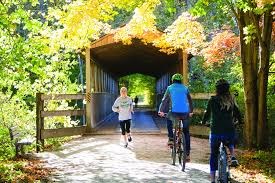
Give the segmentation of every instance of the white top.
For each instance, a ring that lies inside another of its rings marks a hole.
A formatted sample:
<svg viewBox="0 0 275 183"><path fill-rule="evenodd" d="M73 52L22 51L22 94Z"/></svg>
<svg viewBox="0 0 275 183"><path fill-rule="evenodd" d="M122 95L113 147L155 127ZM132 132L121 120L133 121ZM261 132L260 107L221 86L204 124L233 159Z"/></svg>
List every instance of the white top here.
<svg viewBox="0 0 275 183"><path fill-rule="evenodd" d="M117 98L114 103L112 107L112 109L114 112L118 112L119 114L119 119L120 121L125 120L127 120L132 119L132 115L133 107L132 100L131 98L127 96L128 97L121 97L121 96Z"/></svg>

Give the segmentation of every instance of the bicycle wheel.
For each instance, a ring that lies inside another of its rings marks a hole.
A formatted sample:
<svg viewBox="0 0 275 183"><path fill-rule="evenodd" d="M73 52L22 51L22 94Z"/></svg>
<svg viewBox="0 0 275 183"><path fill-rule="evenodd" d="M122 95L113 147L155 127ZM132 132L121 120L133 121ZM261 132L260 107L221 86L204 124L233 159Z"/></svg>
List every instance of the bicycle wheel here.
<svg viewBox="0 0 275 183"><path fill-rule="evenodd" d="M219 154L218 159L218 182L223 183L227 183L228 181L227 166L227 156L225 150L225 148L223 147Z"/></svg>
<svg viewBox="0 0 275 183"><path fill-rule="evenodd" d="M180 142L179 143L179 163L182 167L182 171L186 170L185 169L186 159L187 154L186 153L186 141L184 133L182 131L182 137Z"/></svg>
<svg viewBox="0 0 275 183"><path fill-rule="evenodd" d="M172 153L171 152L172 158L172 165L175 165L176 160L176 156L177 142L177 130L176 128L173 134L173 148L171 149Z"/></svg>

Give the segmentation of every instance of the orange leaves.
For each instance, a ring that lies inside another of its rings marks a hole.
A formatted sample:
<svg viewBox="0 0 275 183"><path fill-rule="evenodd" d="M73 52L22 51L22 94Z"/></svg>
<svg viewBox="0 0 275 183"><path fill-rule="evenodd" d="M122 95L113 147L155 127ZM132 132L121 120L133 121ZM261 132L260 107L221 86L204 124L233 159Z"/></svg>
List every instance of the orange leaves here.
<svg viewBox="0 0 275 183"><path fill-rule="evenodd" d="M224 32L216 34L216 35L212 40L207 46L207 47L202 50L202 53L205 58L206 58L206 62L209 63L219 62L225 59L229 58L233 58L240 55L240 48L239 37L230 31L224 31Z"/></svg>
<svg viewBox="0 0 275 183"><path fill-rule="evenodd" d="M33 159L29 159L26 166L23 167L23 170L24 174L20 177L17 178L20 180L29 180L30 182L34 182L35 180L39 180L47 178L53 170L53 169L46 168L42 166L43 162L40 160Z"/></svg>

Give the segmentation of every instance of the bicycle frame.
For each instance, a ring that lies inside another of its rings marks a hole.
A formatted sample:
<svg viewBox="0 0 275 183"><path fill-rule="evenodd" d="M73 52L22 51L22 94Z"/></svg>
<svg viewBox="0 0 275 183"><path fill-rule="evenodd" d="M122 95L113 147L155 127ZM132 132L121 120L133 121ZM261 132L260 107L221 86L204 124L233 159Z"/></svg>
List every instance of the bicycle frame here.
<svg viewBox="0 0 275 183"><path fill-rule="evenodd" d="M228 154L226 149L226 145L222 142L221 141L219 149L218 162L218 176L217 181L221 183L227 183L230 179L230 168L228 162Z"/></svg>
<svg viewBox="0 0 275 183"><path fill-rule="evenodd" d="M186 170L185 169L186 157L186 145L185 136L183 132L183 121L180 119L176 119L175 122L173 130L173 145L171 154L172 158L172 164L175 165L176 161L176 155L178 155L179 163L182 167L182 171Z"/></svg>

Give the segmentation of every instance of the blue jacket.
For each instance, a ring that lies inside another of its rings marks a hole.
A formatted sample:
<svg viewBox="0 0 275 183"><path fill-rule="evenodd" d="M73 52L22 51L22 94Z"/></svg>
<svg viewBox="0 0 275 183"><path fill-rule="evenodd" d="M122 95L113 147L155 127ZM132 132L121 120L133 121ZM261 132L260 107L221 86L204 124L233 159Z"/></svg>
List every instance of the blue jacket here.
<svg viewBox="0 0 275 183"><path fill-rule="evenodd" d="M165 112L182 113L188 113L193 112L193 109L191 97L189 91L187 87L182 84L178 83L174 83L169 86L168 86L161 103L159 109L160 112ZM169 110L169 111L167 110L168 108Z"/></svg>

